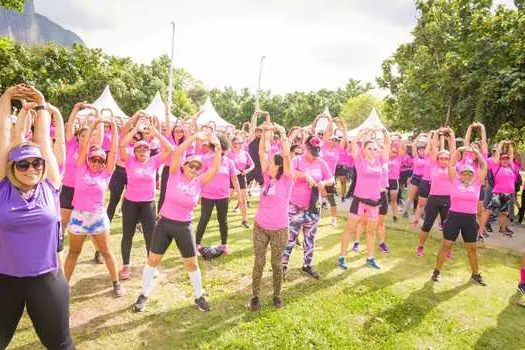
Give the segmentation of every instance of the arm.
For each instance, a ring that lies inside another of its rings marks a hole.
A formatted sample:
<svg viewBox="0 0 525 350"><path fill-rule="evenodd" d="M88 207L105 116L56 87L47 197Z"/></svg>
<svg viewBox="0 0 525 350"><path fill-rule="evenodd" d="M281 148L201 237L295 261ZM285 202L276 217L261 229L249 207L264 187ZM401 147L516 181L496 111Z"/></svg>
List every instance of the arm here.
<svg viewBox="0 0 525 350"><path fill-rule="evenodd" d="M459 159L461 156L461 151L464 151L468 148L464 147L460 147L460 148L456 150L452 153L450 161L448 167L448 174L450 179L452 180L456 178L457 177L456 164Z"/></svg>
<svg viewBox="0 0 525 350"><path fill-rule="evenodd" d="M487 139L485 126L481 123L478 123L481 133L481 149L482 155L487 155L489 151L487 150L489 149Z"/></svg>
<svg viewBox="0 0 525 350"><path fill-rule="evenodd" d="M434 132L433 131L431 140L429 140L427 144L427 148L429 148L429 152L432 160L435 161L437 160L437 155L440 148L440 142L443 137L442 133L441 135L442 129L439 129L438 132Z"/></svg>
<svg viewBox="0 0 525 350"><path fill-rule="evenodd" d="M503 145L504 142L500 142L497 147L497 149L495 155L493 157L493 161L497 164L499 163Z"/></svg>
<svg viewBox="0 0 525 350"><path fill-rule="evenodd" d="M178 168L179 170L181 158L185 152L190 146L190 145L198 139L203 137L202 133L197 133L199 134L194 134L189 137L173 151L172 156L172 161L170 165L170 173L176 172Z"/></svg>
<svg viewBox="0 0 525 350"><path fill-rule="evenodd" d="M283 159L283 174L287 176L292 176L292 165L290 151L290 144L288 140L285 135L285 128L279 125L276 125L277 130L280 132L281 138L282 153Z"/></svg>
<svg viewBox="0 0 525 350"><path fill-rule="evenodd" d="M480 167L479 175L479 179L482 184L487 175L488 171L488 167L486 162L483 156L478 150L474 149L471 150L476 154L477 160L478 163Z"/></svg>
<svg viewBox="0 0 525 350"><path fill-rule="evenodd" d="M118 143L119 145L118 129L114 120L114 118L112 118L110 123L112 135L110 149L107 159L106 169L112 174L114 170L116 165L117 155Z"/></svg>
<svg viewBox="0 0 525 350"><path fill-rule="evenodd" d="M330 139L333 133L334 127L332 118L328 118L328 121L327 126L323 133L323 140L324 142L328 142Z"/></svg>
<svg viewBox="0 0 525 350"><path fill-rule="evenodd" d="M382 131L384 140L383 147L383 159L384 161L388 161L390 156L391 148L391 139L389 134L387 130L383 128L381 131Z"/></svg>
<svg viewBox="0 0 525 350"><path fill-rule="evenodd" d="M90 144L91 137L95 128L97 127L99 123L103 122L99 120L89 129L89 133L87 137L80 143L79 148L78 156L76 164L77 167L81 167L85 164L89 152Z"/></svg>
<svg viewBox="0 0 525 350"><path fill-rule="evenodd" d="M468 126L464 139L464 144L466 147L470 146L470 142L471 138L472 130L475 125L475 123L472 124Z"/></svg>
<svg viewBox="0 0 525 350"><path fill-rule="evenodd" d="M22 99L22 108L19 113L17 119L12 136L11 143L12 146L18 145L26 140L25 135L26 137L26 130L30 129L30 110L36 106L36 103L29 103Z"/></svg>
<svg viewBox="0 0 525 350"><path fill-rule="evenodd" d="M262 173L265 173L267 171L269 162L267 153L266 148L266 129L269 125L265 123L264 125L263 123L263 130L259 143L259 149L258 151L260 160L261 168Z"/></svg>
<svg viewBox="0 0 525 350"><path fill-rule="evenodd" d="M83 103L76 103L73 108L73 109L70 114L66 125L65 134L65 140L68 142L72 140L72 139L75 135L74 127L77 119L77 114L82 106L83 106L85 102L81 102Z"/></svg>
<svg viewBox="0 0 525 350"><path fill-rule="evenodd" d="M174 150L174 149L173 145L169 142L167 138L163 136L157 128L153 127L152 126L151 131L155 137L156 136L159 140L161 144L162 148L161 153L161 158L162 162L165 162L172 154Z"/></svg>
<svg viewBox="0 0 525 350"><path fill-rule="evenodd" d="M127 150L127 146L131 141L134 135L138 132L139 132L139 125L137 124L120 140L119 145L119 150L120 160L125 163L127 161L128 155Z"/></svg>
<svg viewBox="0 0 525 350"><path fill-rule="evenodd" d="M6 175L6 171L8 159L8 155L11 143L11 130L12 124L10 118L12 107L11 100L21 93L21 86L14 86L6 89L0 97L0 180L4 179Z"/></svg>
<svg viewBox="0 0 525 350"><path fill-rule="evenodd" d="M456 149L456 140L454 132L451 127L447 127L447 129L449 137L449 150L451 153L455 151Z"/></svg>
<svg viewBox="0 0 525 350"><path fill-rule="evenodd" d="M255 137L255 130L257 126L257 120L258 116L260 113L259 111L255 111L251 118L249 126L249 136L250 140L253 140Z"/></svg>
<svg viewBox="0 0 525 350"><path fill-rule="evenodd" d="M51 113L51 117L55 122L55 142L53 146L53 151L59 165L64 165L66 160L65 149L65 139L63 118L61 113L58 108L48 103L48 108Z"/></svg>
<svg viewBox="0 0 525 350"><path fill-rule="evenodd" d="M202 180L203 184L206 184L210 182L213 178L217 172L221 163L222 157L221 153L222 151L219 140L214 136L210 138L210 143L214 144L215 150L215 154L213 160L212 166L202 175ZM240 193L239 189L237 193ZM238 186L238 181L237 184Z"/></svg>
<svg viewBox="0 0 525 350"><path fill-rule="evenodd" d="M171 136L172 130L170 118L170 105L169 107L167 103L166 105L165 112L165 117L164 121L165 125L165 132L164 136L167 138L169 138Z"/></svg>

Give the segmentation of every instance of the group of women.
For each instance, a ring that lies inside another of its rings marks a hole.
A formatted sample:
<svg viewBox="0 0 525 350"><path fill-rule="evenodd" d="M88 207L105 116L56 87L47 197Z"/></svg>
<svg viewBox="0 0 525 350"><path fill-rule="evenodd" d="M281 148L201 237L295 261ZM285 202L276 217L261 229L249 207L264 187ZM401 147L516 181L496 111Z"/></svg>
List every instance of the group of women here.
<svg viewBox="0 0 525 350"><path fill-rule="evenodd" d="M393 221L397 221L400 192L408 180L408 198L401 210L405 214L416 208L412 221L415 226L424 217L416 253L423 257L425 241L439 214L444 238L431 280L439 281L446 257L451 258L451 246L461 232L472 270L471 281L486 285L478 270L476 240L482 239L492 213L498 217L502 234L511 235L507 216L515 202L519 169L515 165L513 144L507 141L497 144L490 158L483 125L475 123L468 129L463 146L458 147L451 128L442 128L420 136L410 143L384 130L363 129L353 141L348 140L345 122L321 114L309 128L294 127L287 132L264 112L256 112L246 130L217 131L212 123L197 127L196 116L172 124L167 113L164 121L139 111L126 121L86 103L76 103L65 125L59 111L33 86L21 84L6 89L0 99L0 227L0 348L5 348L12 338L25 307L41 341L49 349L74 349L69 327L69 283L87 236L94 243L98 260L106 264L116 298L124 294L120 281L132 278L131 261L132 242L138 224L144 237L147 262L142 271L142 288L132 310L143 311L154 288L157 269L172 241L177 245L194 291L195 303L200 311L209 311L197 258L212 211L216 207L221 241L218 249L224 254L231 254L228 244L228 214L230 197L235 192L244 227L249 227L246 210L251 186L255 182L260 185L260 198L253 225L254 260L250 309L257 312L261 307L260 288L267 250L270 245L273 280L273 306L283 307L282 283L288 272L290 257L303 231L303 273L317 279L321 277L312 264L323 201L329 202L332 225L337 226L337 202L350 201L349 217L341 240L341 252L337 262L340 268L347 269L346 256L353 235L353 250L358 253L360 232L366 231L367 267L381 268L375 256L375 233L379 236L379 250L387 254L385 219L391 206ZM119 272L109 241L112 220L117 212L121 201L122 229L121 247L122 267ZM192 227L194 210L200 204L201 213L195 236ZM519 290L525 294L525 255L523 256ZM470 142L475 129L480 129L481 142ZM68 244L65 260L60 259L66 233ZM11 113L14 103L21 109L16 117ZM336 191L336 179L341 183L341 194ZM321 119L326 121L323 131L318 129ZM160 193L158 207L156 201L158 187ZM265 121L257 126L260 116ZM105 207L107 191L110 199Z"/></svg>

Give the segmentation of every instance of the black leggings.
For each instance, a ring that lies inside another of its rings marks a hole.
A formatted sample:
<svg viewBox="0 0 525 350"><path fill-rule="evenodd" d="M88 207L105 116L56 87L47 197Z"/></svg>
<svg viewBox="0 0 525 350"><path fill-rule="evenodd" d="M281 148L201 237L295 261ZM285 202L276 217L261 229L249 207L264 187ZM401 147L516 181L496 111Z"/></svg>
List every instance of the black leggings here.
<svg viewBox="0 0 525 350"><path fill-rule="evenodd" d="M201 214L196 233L196 244L201 244L202 239L208 223L210 219L214 206L218 207L217 208L217 218L219 223L219 227L221 239L221 244L227 244L228 235L228 231L227 218L229 198L219 199L215 200L213 199L201 198Z"/></svg>
<svg viewBox="0 0 525 350"><path fill-rule="evenodd" d="M156 216L155 209L155 201L143 202L133 202L123 198L122 209L123 218L122 216L123 233L121 243L121 251L124 265L129 265L133 238L136 228L137 221L142 224L142 229L146 245L146 252L150 251L152 235L154 229Z"/></svg>
<svg viewBox="0 0 525 350"><path fill-rule="evenodd" d="M159 199L158 203L158 207L157 207L160 213L160 211L163 203L165 199L165 195L167 187L167 185L169 177L169 166L164 166L161 176L160 191Z"/></svg>
<svg viewBox="0 0 525 350"><path fill-rule="evenodd" d="M425 218L424 223L422 227L422 231L428 233L431 229L434 224L436 218L438 214L440 215L442 224L446 220L448 213L450 205L450 196L436 196L430 195L426 204L425 209Z"/></svg>
<svg viewBox="0 0 525 350"><path fill-rule="evenodd" d="M518 216L518 222L521 223L522 223L524 218L525 212L525 187L523 190L522 188L521 198L521 202L519 211Z"/></svg>
<svg viewBox="0 0 525 350"><path fill-rule="evenodd" d="M120 201L122 194L127 183L127 179L126 172L125 168L120 166L116 166L109 183L110 197L109 202L107 208L107 214L110 221L111 222L114 216L117 206Z"/></svg>
<svg viewBox="0 0 525 350"><path fill-rule="evenodd" d="M73 341L69 329L69 288L61 269L40 276L20 278L3 275L0 276L0 349L5 349L12 339L25 307L40 340L47 349L74 349Z"/></svg>

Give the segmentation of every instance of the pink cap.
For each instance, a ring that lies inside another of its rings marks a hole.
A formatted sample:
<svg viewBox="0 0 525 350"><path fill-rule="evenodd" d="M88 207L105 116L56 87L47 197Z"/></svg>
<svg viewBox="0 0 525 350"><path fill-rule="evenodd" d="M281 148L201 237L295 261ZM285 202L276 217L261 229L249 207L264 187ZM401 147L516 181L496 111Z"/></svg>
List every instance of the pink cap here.
<svg viewBox="0 0 525 350"><path fill-rule="evenodd" d="M190 162L199 162L202 166L202 158L200 156L193 154L187 156L184 161L184 164L186 164Z"/></svg>
<svg viewBox="0 0 525 350"><path fill-rule="evenodd" d="M467 172L467 171L470 172L474 173L474 169L470 164L466 163L465 163L461 165L459 171L460 173Z"/></svg>
<svg viewBox="0 0 525 350"><path fill-rule="evenodd" d="M142 140L137 142L134 145L134 150L140 147L145 147L149 149L150 147L150 146L147 141Z"/></svg>
<svg viewBox="0 0 525 350"><path fill-rule="evenodd" d="M90 159L94 157L99 157L103 159L106 159L106 153L102 148L94 147L89 151L88 158L89 159Z"/></svg>

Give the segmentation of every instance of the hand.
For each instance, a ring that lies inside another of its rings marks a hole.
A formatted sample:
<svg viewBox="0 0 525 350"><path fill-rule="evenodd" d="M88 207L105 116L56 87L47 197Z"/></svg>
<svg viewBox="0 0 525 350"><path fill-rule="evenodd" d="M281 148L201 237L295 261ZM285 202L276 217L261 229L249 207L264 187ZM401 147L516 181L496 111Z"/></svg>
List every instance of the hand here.
<svg viewBox="0 0 525 350"><path fill-rule="evenodd" d="M280 136L284 136L285 135L285 131L284 127L275 123L274 122L274 126L277 131L282 135Z"/></svg>
<svg viewBox="0 0 525 350"><path fill-rule="evenodd" d="M23 110L27 112L27 111L36 107L37 106L36 102L28 102L24 99L21 99L21 102Z"/></svg>
<svg viewBox="0 0 525 350"><path fill-rule="evenodd" d="M24 85L20 84L12 86L11 86L7 88L4 92L2 96L9 98L9 100L23 98L25 95L23 88Z"/></svg>
<svg viewBox="0 0 525 350"><path fill-rule="evenodd" d="M309 187L311 187L312 188L316 186L316 183L310 175L306 174L305 173L305 178L304 178L307 183L308 183Z"/></svg>

